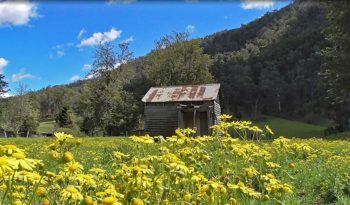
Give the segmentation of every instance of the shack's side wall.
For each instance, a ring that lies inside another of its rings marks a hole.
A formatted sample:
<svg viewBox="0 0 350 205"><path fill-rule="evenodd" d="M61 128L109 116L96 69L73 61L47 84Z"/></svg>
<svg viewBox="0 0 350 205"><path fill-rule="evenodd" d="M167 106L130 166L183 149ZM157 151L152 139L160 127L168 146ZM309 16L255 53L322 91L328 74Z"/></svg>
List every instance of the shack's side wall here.
<svg viewBox="0 0 350 205"><path fill-rule="evenodd" d="M217 100L215 101L214 102L214 124L218 124L220 121L218 117L221 115L221 107L219 103L217 102L219 100Z"/></svg>
<svg viewBox="0 0 350 205"><path fill-rule="evenodd" d="M169 104L157 105L147 104L149 105L145 105L145 111L144 109L145 119L145 129L146 133L152 136L160 135L165 136L169 136L173 135L178 126L178 113L177 106L174 104Z"/></svg>

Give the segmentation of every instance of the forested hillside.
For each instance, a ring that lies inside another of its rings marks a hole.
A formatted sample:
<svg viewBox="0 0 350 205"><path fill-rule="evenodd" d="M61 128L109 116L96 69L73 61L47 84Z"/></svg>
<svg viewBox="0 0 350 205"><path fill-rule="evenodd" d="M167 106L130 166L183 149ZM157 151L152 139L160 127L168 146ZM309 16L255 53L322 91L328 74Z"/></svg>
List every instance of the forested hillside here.
<svg viewBox="0 0 350 205"><path fill-rule="evenodd" d="M224 96L224 106L228 112L243 112L251 116L255 116L260 113L285 116L289 118L316 115L325 115L324 109L325 103L321 77L319 74L323 59L319 52L327 46L324 31L327 24L324 4L313 2L297 2L277 12L267 14L262 18L240 28L222 32L205 38L203 42L204 52L210 54L214 60L211 70L216 80L222 84Z"/></svg>
<svg viewBox="0 0 350 205"><path fill-rule="evenodd" d="M120 44L118 50L112 45L101 45L96 50L92 80L80 81L72 85L50 87L34 92L25 93L23 89L20 96L1 100L1 118L0 125L3 130L16 133L25 132L34 132L38 122L50 119L65 119L62 127L90 135L101 133L105 135L116 135L143 127L141 98L151 85L193 84L216 82L221 83L222 89L221 99L224 112L246 118L258 118L263 115L277 116L290 119L295 119L315 123L324 123L330 119L334 120L334 126L338 126L340 130L348 128L346 114L339 116L339 113L346 113L347 101L335 102L328 91L333 89L324 76L329 69L325 52L334 46L334 41L328 39L333 31L327 29L336 10L349 8L341 5L335 6L330 3L323 3L312 1L296 1L290 5L278 11L271 12L252 22L237 29L222 31L201 39L190 39L187 33L176 33L165 37L156 42L154 49L146 56L135 59L127 44ZM20 107L21 112L11 112L11 110ZM119 63L119 68L114 67ZM17 102L15 108L13 102Z"/></svg>

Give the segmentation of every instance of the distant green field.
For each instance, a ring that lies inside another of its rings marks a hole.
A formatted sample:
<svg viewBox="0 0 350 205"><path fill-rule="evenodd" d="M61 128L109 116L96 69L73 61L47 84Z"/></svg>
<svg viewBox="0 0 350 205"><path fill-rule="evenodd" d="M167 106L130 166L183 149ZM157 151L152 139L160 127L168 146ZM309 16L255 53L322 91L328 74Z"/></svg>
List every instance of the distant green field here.
<svg viewBox="0 0 350 205"><path fill-rule="evenodd" d="M323 137L324 135L324 130L327 128L322 126L317 125L309 124L301 122L288 120L279 118L271 118L264 121L262 121L255 123L259 126L269 125L274 131L276 136L295 137L301 138L316 137Z"/></svg>
<svg viewBox="0 0 350 205"><path fill-rule="evenodd" d="M327 127L317 125L309 124L301 122L288 120L279 118L268 118L267 120L254 123L260 126L269 125L274 131L276 135L277 136L296 137L300 138L317 137L323 137L324 135L324 131ZM55 121L47 121L45 122L41 122L38 128L38 132L43 133L49 133L53 132L55 125Z"/></svg>
<svg viewBox="0 0 350 205"><path fill-rule="evenodd" d="M38 132L41 133L49 133L53 132L55 125L55 121L48 121L44 122L41 122L38 128L37 129Z"/></svg>

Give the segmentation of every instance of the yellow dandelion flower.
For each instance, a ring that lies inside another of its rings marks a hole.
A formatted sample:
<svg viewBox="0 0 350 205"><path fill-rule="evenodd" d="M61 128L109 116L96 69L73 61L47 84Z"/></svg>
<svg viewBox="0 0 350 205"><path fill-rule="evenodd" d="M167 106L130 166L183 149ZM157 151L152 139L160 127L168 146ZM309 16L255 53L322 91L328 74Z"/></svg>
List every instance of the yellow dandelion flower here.
<svg viewBox="0 0 350 205"><path fill-rule="evenodd" d="M95 205L96 204L93 199L92 197L88 196L84 198L84 203L87 205Z"/></svg>
<svg viewBox="0 0 350 205"><path fill-rule="evenodd" d="M12 171L18 169L18 167L17 163L14 162L16 161L9 159L11 158L5 157L0 157L0 176L1 176L7 173L12 173Z"/></svg>
<svg viewBox="0 0 350 205"><path fill-rule="evenodd" d="M118 201L115 197L107 197L103 199L102 204L105 205L118 205L122 203L118 202Z"/></svg>
<svg viewBox="0 0 350 205"><path fill-rule="evenodd" d="M76 162L70 162L67 164L66 165L65 171L69 173L75 174L80 173L82 173L83 169L84 169L82 165L80 163Z"/></svg>
<svg viewBox="0 0 350 205"><path fill-rule="evenodd" d="M61 198L65 200L69 200L74 201L74 202L83 200L83 196L82 195L79 191L79 190L74 187L75 186L70 185L69 186L61 191Z"/></svg>
<svg viewBox="0 0 350 205"><path fill-rule="evenodd" d="M65 162L71 162L74 158L72 153L70 152L65 152L63 157Z"/></svg>
<svg viewBox="0 0 350 205"><path fill-rule="evenodd" d="M236 199L231 197L229 200L229 205L238 205L238 203Z"/></svg>
<svg viewBox="0 0 350 205"><path fill-rule="evenodd" d="M123 153L118 151L114 152L114 155L117 160L121 160L122 158L129 157L129 155Z"/></svg>
<svg viewBox="0 0 350 205"><path fill-rule="evenodd" d="M63 133L64 132L58 132L54 133L55 136L57 141L59 142L63 142L67 140L68 139L73 139L74 137L72 135Z"/></svg>
<svg viewBox="0 0 350 205"><path fill-rule="evenodd" d="M59 156L60 154L56 151L51 151L50 153L50 157L53 159L57 159L61 156Z"/></svg>
<svg viewBox="0 0 350 205"><path fill-rule="evenodd" d="M12 155L15 159L15 161L14 161L18 166L19 167L26 170L32 171L36 166L37 165L41 162L41 160L37 160L31 159L26 158L26 155L23 153L17 152L19 153L15 153Z"/></svg>
<svg viewBox="0 0 350 205"><path fill-rule="evenodd" d="M251 178L259 174L259 172L253 167L249 167L251 168L245 168L245 175L249 178Z"/></svg>
<svg viewBox="0 0 350 205"><path fill-rule="evenodd" d="M225 122L231 119L233 117L231 115L223 114L219 116L219 119L224 122Z"/></svg>
<svg viewBox="0 0 350 205"><path fill-rule="evenodd" d="M192 199L192 195L188 192L186 192L186 193L183 198L184 198L185 201L190 202Z"/></svg>
<svg viewBox="0 0 350 205"><path fill-rule="evenodd" d="M41 205L49 205L50 203L51 202L47 199L43 199L41 203Z"/></svg>
<svg viewBox="0 0 350 205"><path fill-rule="evenodd" d="M144 203L141 199L137 198L133 198L131 201L131 205L144 205Z"/></svg>
<svg viewBox="0 0 350 205"><path fill-rule="evenodd" d="M36 195L40 197L41 197L45 196L47 192L46 190L47 189L43 187L39 187L36 192Z"/></svg>
<svg viewBox="0 0 350 205"><path fill-rule="evenodd" d="M272 162L266 162L266 164L269 168L273 169L277 169L281 167L279 164Z"/></svg>
<svg viewBox="0 0 350 205"><path fill-rule="evenodd" d="M12 155L14 153L22 153L25 151L22 149L18 148L14 145L3 145L5 146L0 146L0 150L7 155Z"/></svg>

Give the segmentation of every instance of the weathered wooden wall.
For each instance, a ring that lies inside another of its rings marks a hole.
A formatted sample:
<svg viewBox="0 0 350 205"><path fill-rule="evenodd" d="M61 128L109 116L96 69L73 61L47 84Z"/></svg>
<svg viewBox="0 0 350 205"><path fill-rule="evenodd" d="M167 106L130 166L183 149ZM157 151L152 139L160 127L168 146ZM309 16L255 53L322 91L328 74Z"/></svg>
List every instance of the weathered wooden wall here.
<svg viewBox="0 0 350 205"><path fill-rule="evenodd" d="M218 124L220 121L218 117L221 115L221 108L220 104L216 101L214 101L214 115L215 113L214 120L214 124Z"/></svg>
<svg viewBox="0 0 350 205"><path fill-rule="evenodd" d="M178 126L178 113L177 106L173 104L174 105L169 105L166 104L162 105L146 105L145 108L145 129L146 133L151 135L152 136L158 135L169 136L173 135Z"/></svg>
<svg viewBox="0 0 350 205"><path fill-rule="evenodd" d="M166 137L173 135L175 130L179 127L183 127L183 112L179 112L178 105L183 103L178 102L174 103L173 101L168 103L146 103L144 112L145 118L145 132L152 136L161 135ZM208 129L214 124L218 124L219 120L218 118L221 114L221 108L218 99L214 101L191 102L191 103L202 105L206 105L213 106L213 112L210 117L208 113ZM187 101L182 104L189 104Z"/></svg>

